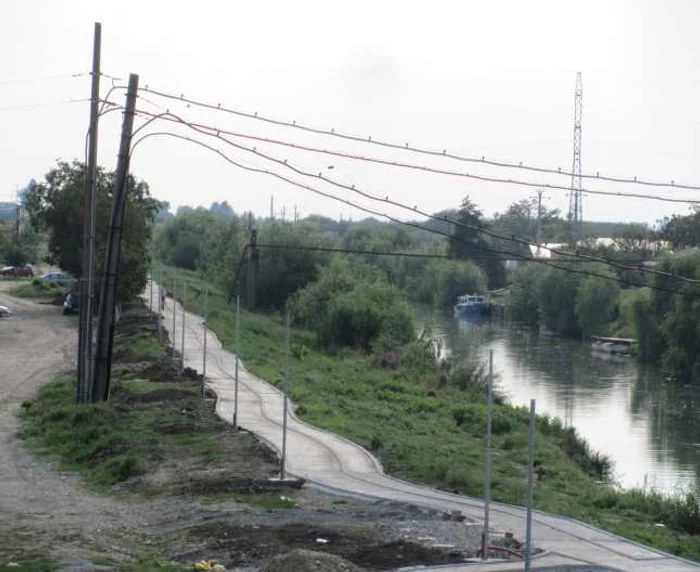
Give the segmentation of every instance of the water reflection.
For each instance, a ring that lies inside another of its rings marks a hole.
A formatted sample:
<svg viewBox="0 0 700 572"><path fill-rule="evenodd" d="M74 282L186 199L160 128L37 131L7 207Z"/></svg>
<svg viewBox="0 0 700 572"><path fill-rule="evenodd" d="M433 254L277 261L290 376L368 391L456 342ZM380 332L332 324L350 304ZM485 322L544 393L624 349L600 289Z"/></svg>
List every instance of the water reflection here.
<svg viewBox="0 0 700 572"><path fill-rule="evenodd" d="M558 417L568 426L573 426L597 449L614 459L617 478L623 486L648 486L670 493L693 485L700 470L700 424L696 418L700 407L700 387L669 382L656 370L639 366L633 359L609 356L592 352L588 346L576 341L542 334L497 320L473 317L465 318L418 308L419 324L430 327L435 337L441 339L446 352L486 359L489 350L494 350L494 368L499 375L498 386L515 405L527 405L532 397L536 399L539 412Z"/></svg>

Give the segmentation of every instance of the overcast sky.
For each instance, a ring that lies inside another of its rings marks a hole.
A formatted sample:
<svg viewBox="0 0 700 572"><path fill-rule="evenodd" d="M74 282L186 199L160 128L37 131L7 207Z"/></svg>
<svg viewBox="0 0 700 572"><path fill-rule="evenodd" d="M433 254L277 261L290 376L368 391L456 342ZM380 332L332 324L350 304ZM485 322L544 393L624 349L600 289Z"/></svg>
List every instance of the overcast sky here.
<svg viewBox="0 0 700 572"><path fill-rule="evenodd" d="M83 158L89 103L58 103L89 97L89 77L46 79L91 70L93 22L103 23L102 72L121 78L137 72L142 85L280 119L456 153L570 170L572 161L573 108L576 71L582 71L584 96L582 163L584 172L700 184L700 135L697 107L700 97L700 3L692 0L524 1L305 1L161 1L35 0L3 3L0 33L3 65L0 74L0 200L7 200L32 178L41 179L58 159ZM149 183L154 195L176 206L228 200L236 210L267 214L272 194L278 216L281 210L360 218L363 212L262 175L243 172L212 152L177 139L161 136L144 140L133 155L132 172ZM533 193L532 189L377 166L243 140L236 141L312 171L431 212L457 206L466 193L489 215ZM167 108L187 119L224 129L394 160L541 183L570 184L570 180L514 170L492 169L315 136L217 112L206 112L145 94L138 107L158 113ZM652 222L667 214L688 211L687 205L589 195L584 198L584 219L635 220ZM245 165L267 168L353 201L353 194L301 176L240 149L215 143L224 152ZM114 168L122 114L113 111L101 118L98 160L107 168ZM700 192L600 183L590 188L700 199ZM546 192L549 207L569 208L565 189ZM360 204L403 217L412 215L363 199ZM160 122L151 130L187 132L173 124ZM109 99L123 105L125 92L117 88ZM112 82L103 77L103 98Z"/></svg>

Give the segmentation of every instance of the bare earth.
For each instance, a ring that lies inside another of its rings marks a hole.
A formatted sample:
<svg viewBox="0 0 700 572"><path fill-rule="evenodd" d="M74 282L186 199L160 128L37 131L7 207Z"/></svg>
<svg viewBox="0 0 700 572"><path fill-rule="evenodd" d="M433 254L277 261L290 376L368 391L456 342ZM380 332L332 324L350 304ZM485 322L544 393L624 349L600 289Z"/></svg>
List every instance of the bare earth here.
<svg viewBox="0 0 700 572"><path fill-rule="evenodd" d="M62 562L89 562L106 557L116 561L127 561L142 555L189 564L204 558L214 558L226 564L229 570L255 571L266 558L297 548L318 549L318 537L331 541L324 549L348 557L372 570L392 568L391 563L425 563L424 537L432 543L448 543L464 554L479 544L475 533L461 523L445 522L438 513L397 503L344 500L305 488L296 495L297 509L266 510L225 500L204 502L192 497L166 496L150 499L127 494L107 496L90 492L74 474L61 472L56 464L36 457L24 450L17 435L21 402L32 398L41 386L62 372L74 370L78 319L74 316L62 316L58 307L12 297L7 292L17 283L0 280L0 305L10 306L14 315L0 321L0 516L0 564L47 556ZM239 457L231 461L249 465L249 460ZM368 550L380 539L382 546Z"/></svg>

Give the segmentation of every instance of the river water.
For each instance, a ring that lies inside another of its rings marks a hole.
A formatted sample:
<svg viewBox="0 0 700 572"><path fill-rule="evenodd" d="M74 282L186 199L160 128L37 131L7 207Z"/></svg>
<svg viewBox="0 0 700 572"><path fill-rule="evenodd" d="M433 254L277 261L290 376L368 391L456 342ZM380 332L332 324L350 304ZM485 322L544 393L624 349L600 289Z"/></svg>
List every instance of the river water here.
<svg viewBox="0 0 700 572"><path fill-rule="evenodd" d="M514 404L529 406L530 399L536 399L538 413L559 417L566 426L572 426L588 441L592 448L606 454L615 462L615 478L622 487L646 487L670 494L684 491L700 482L700 388L666 380L659 371L638 365L634 359L593 353L587 345L577 341L538 333L512 325L502 320L468 320L446 313L419 308L417 312L419 327L431 327L433 337L441 340L444 352L481 359L487 362L489 349L494 351L495 386Z"/></svg>

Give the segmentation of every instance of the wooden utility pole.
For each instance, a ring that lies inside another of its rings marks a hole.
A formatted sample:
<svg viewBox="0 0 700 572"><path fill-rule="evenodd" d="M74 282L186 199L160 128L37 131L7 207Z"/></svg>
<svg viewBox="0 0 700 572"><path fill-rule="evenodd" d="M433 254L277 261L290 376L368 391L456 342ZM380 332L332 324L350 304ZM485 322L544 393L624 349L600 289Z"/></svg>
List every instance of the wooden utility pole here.
<svg viewBox="0 0 700 572"><path fill-rule="evenodd" d="M98 128L99 118L101 31L101 24L97 21L94 26L93 61L91 80L91 94L88 154L86 169L87 180L85 202L82 263L80 283L78 353L78 376L76 402L81 404L90 401L92 361L92 324L94 299L95 220Z"/></svg>
<svg viewBox="0 0 700 572"><path fill-rule="evenodd" d="M96 402L107 400L109 395L114 327L114 317L117 298L117 290L119 279L118 271L121 253L121 246L124 214L126 203L129 164L136 98L138 86L138 75L130 73L117 165L104 272L101 288L94 376L92 386L91 401Z"/></svg>

